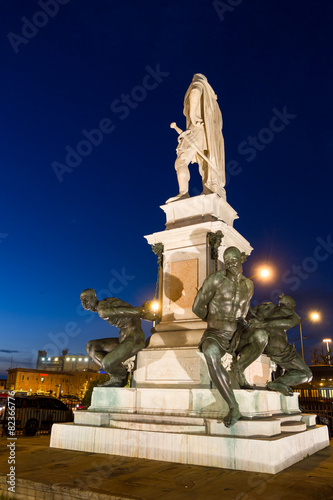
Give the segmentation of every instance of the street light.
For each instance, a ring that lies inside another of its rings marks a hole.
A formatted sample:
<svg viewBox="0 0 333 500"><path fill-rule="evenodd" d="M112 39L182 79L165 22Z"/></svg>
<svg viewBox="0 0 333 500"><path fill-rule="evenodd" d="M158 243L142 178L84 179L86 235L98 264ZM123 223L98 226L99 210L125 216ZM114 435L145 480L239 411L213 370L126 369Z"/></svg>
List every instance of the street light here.
<svg viewBox="0 0 333 500"><path fill-rule="evenodd" d="M151 310L155 313L157 313L159 310L160 309L160 305L158 301L157 300L153 300L155 301L152 301L151 306ZM154 320L153 323L153 327L157 326L156 325L156 320Z"/></svg>
<svg viewBox="0 0 333 500"><path fill-rule="evenodd" d="M311 320L315 322L320 320L320 315L318 312L314 312L314 311L310 313L309 316L300 321L299 325L300 329L300 335L301 347L302 357L304 361L303 337L302 327L301 323L307 320Z"/></svg>
<svg viewBox="0 0 333 500"><path fill-rule="evenodd" d="M324 339L323 338L323 342L325 342L327 347L328 357L328 361L329 365L331 365L330 360L330 354L329 343L333 342L332 341L332 339L328 338Z"/></svg>
<svg viewBox="0 0 333 500"><path fill-rule="evenodd" d="M260 268L257 273L249 278L250 279L254 279L252 278L259 277L265 279L271 278L272 274L272 270L270 268L264 267L262 268Z"/></svg>

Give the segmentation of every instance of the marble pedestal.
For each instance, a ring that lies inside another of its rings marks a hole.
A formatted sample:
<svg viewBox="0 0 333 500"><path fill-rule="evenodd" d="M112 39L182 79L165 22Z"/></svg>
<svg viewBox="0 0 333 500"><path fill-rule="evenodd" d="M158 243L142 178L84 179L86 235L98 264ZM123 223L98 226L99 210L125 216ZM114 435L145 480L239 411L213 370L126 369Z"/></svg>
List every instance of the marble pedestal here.
<svg viewBox="0 0 333 500"><path fill-rule="evenodd" d="M196 347L192 347L180 348L147 348L137 354L136 369L133 375L133 387L140 388L157 388L161 389L168 388L212 388L212 383L207 368L204 356ZM262 355L246 369L245 375L250 385L256 388L261 388L266 387L267 382L271 380L271 374L276 365L265 355ZM226 354L221 361L223 365L229 372L232 362L232 355ZM237 381L232 378L232 385L233 389L240 389Z"/></svg>
<svg viewBox="0 0 333 500"><path fill-rule="evenodd" d="M150 339L149 348L162 347L197 347L203 332L206 327L205 323L197 318L192 311L192 307L195 296L206 277L223 266L223 254L225 249L230 246L236 246L240 251L250 255L252 248L248 241L233 228L234 219L238 217L236 211L221 197L214 193L207 195L202 195L160 206L166 215L166 230L151 234L145 237L150 245L163 244L163 268L160 283L161 320L156 326ZM210 235L219 231L223 234L220 246L214 250Z"/></svg>
<svg viewBox="0 0 333 500"><path fill-rule="evenodd" d="M250 367L246 376L252 384L256 379L258 389L249 390L235 389L234 392L243 417L231 429L224 426L222 418L228 411L227 405L217 390L211 387L203 356L198 350L172 349L147 350L140 353L135 374L135 388L114 388L98 387L94 389L89 410L75 412L74 424L54 424L52 428L50 447L126 456L258 472L276 473L304 458L329 445L328 430L326 426L316 426L314 414L301 414L298 403L298 393L288 397L261 387L270 375L270 361L265 355ZM226 367L230 360L226 355L223 361Z"/></svg>
<svg viewBox="0 0 333 500"><path fill-rule="evenodd" d="M298 393L289 398L266 390L257 391L243 390L234 391L244 417L231 428L225 428L221 418L227 411L226 405L216 390L204 389L132 389L96 388L93 394L92 405L88 412L76 411L74 424L54 424L52 428L50 447L151 459L274 474L329 445L328 427L315 425L315 415L302 415L298 409Z"/></svg>

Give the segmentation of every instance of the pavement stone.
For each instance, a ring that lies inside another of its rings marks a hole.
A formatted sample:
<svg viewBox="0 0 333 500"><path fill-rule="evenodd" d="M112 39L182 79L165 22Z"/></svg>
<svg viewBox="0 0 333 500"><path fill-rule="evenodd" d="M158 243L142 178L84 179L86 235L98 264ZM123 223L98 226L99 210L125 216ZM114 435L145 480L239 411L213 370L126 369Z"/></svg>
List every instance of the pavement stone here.
<svg viewBox="0 0 333 500"><path fill-rule="evenodd" d="M254 499L285 500L333 500L333 439L328 447L275 475L230 470L108 455L49 448L50 435L38 435L34 437L19 436L16 442L16 493L14 498L28 500L67 500L76 499L99 500L213 500L222 498L224 500L250 500ZM7 494L6 475L9 471L8 459L9 453L7 437L1 437L0 442L0 491Z"/></svg>

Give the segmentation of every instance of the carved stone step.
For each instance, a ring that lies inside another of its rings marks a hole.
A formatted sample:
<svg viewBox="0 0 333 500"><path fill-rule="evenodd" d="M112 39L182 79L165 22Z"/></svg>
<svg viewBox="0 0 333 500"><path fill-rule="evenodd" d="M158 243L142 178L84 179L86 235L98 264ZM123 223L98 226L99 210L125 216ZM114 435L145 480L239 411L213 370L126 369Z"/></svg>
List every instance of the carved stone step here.
<svg viewBox="0 0 333 500"><path fill-rule="evenodd" d="M302 432L306 430L307 428L306 423L302 422L292 421L286 421L281 423L281 432L284 433L289 433Z"/></svg>
<svg viewBox="0 0 333 500"><path fill-rule="evenodd" d="M155 432L185 434L189 433L194 434L206 434L206 425L184 425L157 423L142 422L134 421L116 420L110 419L110 427L114 428L123 429L142 431Z"/></svg>
<svg viewBox="0 0 333 500"><path fill-rule="evenodd" d="M138 414L110 413L110 419L114 421L119 420L124 420L133 422L146 423L156 424L171 425L184 425L201 426L205 425L205 419L198 417L186 417L182 416L160 415Z"/></svg>

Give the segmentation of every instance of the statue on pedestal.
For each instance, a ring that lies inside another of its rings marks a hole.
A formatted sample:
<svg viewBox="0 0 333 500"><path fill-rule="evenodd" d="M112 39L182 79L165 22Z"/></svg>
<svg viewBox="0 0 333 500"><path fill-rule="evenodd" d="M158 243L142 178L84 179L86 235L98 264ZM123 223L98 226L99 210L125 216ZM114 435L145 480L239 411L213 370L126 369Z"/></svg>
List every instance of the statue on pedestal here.
<svg viewBox="0 0 333 500"><path fill-rule="evenodd" d="M175 197L169 199L166 203L168 203L189 197L189 183L190 175L188 165L194 162L198 163L203 185L203 194L216 193L223 197L225 193L225 166L224 143L222 132L222 117L220 109L217 103L217 97L204 74L195 74L184 98L184 114L186 118L186 128L184 132L174 124L170 126L176 129L179 134L177 152L177 158L175 164L179 187L179 194Z"/></svg>
<svg viewBox="0 0 333 500"><path fill-rule="evenodd" d="M217 389L229 406L229 412L222 420L227 427L234 425L241 416L237 402L231 386L230 376L221 363L221 358L227 353L233 354L237 346L240 332L245 320L253 293L253 282L242 275L242 264L245 260L245 256L235 247L228 247L224 253L224 261L226 269L212 274L206 279L197 294L193 306L193 311L198 317L207 322L207 327L200 341L199 348L204 354L207 364L210 376Z"/></svg>
<svg viewBox="0 0 333 500"><path fill-rule="evenodd" d="M151 321L155 321L158 315L150 310L150 302L145 302L142 307L134 307L127 303L115 297L107 298L100 301L98 300L94 289L86 289L81 293L80 297L83 308L90 311L97 312L99 316L110 324L119 328L119 339L115 338L108 338L92 340L87 343L86 349L88 354L99 366L109 374L109 380L102 386L113 387L122 387L126 386L128 378L128 372L124 364L127 360L136 354L145 347L145 335L141 327L141 319Z"/></svg>
<svg viewBox="0 0 333 500"><path fill-rule="evenodd" d="M312 381L312 375L311 371L292 345L288 343L286 331L296 325L300 322L300 318L295 311L295 302L292 297L281 294L278 306L270 302L261 304L255 307L250 309L247 318L249 328L242 331L241 337L237 349L240 355L239 359L233 366L233 371L241 387L248 388L249 386L244 375L244 370L263 353L269 356L285 373L274 381L266 383L269 390L274 390L288 396L293 394L292 386Z"/></svg>

